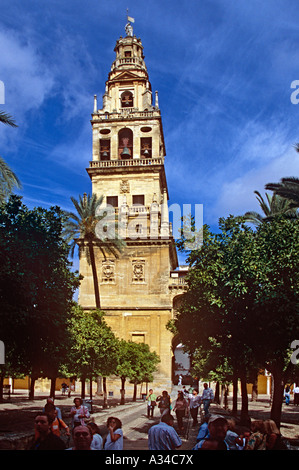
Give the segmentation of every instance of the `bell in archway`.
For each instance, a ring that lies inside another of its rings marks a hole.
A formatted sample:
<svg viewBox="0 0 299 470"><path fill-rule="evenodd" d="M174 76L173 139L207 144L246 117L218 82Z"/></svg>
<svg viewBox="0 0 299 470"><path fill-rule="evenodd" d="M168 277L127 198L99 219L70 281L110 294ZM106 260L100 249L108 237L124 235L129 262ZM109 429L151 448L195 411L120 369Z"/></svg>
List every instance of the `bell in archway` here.
<svg viewBox="0 0 299 470"><path fill-rule="evenodd" d="M147 157L149 156L149 150L147 148L143 151L143 155Z"/></svg>
<svg viewBox="0 0 299 470"><path fill-rule="evenodd" d="M102 154L102 158L108 158L109 156L108 152L105 150Z"/></svg>
<svg viewBox="0 0 299 470"><path fill-rule="evenodd" d="M122 157L125 158L129 158L131 157L129 149L126 147L124 147L123 152L121 154Z"/></svg>

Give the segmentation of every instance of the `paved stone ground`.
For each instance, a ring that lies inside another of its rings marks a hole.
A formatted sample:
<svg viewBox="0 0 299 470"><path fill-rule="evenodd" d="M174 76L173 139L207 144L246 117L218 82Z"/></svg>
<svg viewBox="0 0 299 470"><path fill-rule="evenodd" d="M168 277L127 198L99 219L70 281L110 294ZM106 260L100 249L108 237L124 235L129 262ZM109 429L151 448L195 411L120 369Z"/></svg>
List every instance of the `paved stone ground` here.
<svg viewBox="0 0 299 470"><path fill-rule="evenodd" d="M22 449L28 445L28 441L33 437L34 417L44 406L48 393L36 393L35 400L28 400L27 391L15 391L10 400L5 397L4 402L0 404L0 449ZM94 397L93 402L93 411L92 416L95 422L104 430L106 421L108 416L117 414L124 423L124 450L147 450L147 432L150 426L158 422L159 414L157 409L155 420L148 420L146 416L146 403L140 399L133 403L131 398L127 398L125 405L119 405L119 400L114 398L108 398L109 409L103 409L103 398ZM295 450L299 450L299 407L295 407L292 403L288 407L283 403L281 429L282 435L288 439ZM260 396L257 402L249 402L249 414L252 419L266 419L270 417L271 408L267 396ZM74 396L69 398L58 393L54 402L61 410L65 423L70 424L69 414L70 408L73 404ZM185 426L188 432L182 436L183 444L180 450L191 450L195 444L198 428L192 428L185 418ZM231 417L230 410L226 410L213 403L210 409L211 413L220 413ZM170 395L174 400L178 391L175 387ZM16 444L21 436L23 444ZM137 418L131 419L134 413ZM229 398L229 407L231 402Z"/></svg>

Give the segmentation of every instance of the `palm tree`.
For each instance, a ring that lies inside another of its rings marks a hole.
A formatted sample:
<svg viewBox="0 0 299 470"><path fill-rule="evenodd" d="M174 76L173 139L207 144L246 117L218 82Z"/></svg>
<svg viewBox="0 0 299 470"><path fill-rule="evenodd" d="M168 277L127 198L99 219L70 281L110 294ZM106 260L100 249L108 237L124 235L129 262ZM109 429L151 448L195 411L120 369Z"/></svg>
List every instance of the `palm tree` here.
<svg viewBox="0 0 299 470"><path fill-rule="evenodd" d="M1 156L0 159L0 203L6 199L9 194L11 194L14 188L15 187L20 189L22 187L20 182L18 178L14 172L10 168ZM7 114L0 110L0 122L4 124L8 125L12 127L17 127L16 123L11 116Z"/></svg>
<svg viewBox="0 0 299 470"><path fill-rule="evenodd" d="M272 196L266 193L266 202L258 191L254 191L257 199L264 214L262 215L254 211L249 211L244 214L246 221L258 226L265 222L271 221L274 217L280 215L284 215L292 218L297 217L297 213L290 201L286 199L275 193Z"/></svg>
<svg viewBox="0 0 299 470"><path fill-rule="evenodd" d="M270 183L265 185L265 189L273 191L280 196L290 201L291 206L294 208L299 208L299 177L285 177L280 179L280 183ZM295 143L294 148L297 153L299 153L299 143Z"/></svg>
<svg viewBox="0 0 299 470"><path fill-rule="evenodd" d="M78 202L74 197L70 197L76 209L77 213L69 212L64 213L65 217L63 233L64 238L70 245L70 254L73 258L76 247L79 246L79 259L84 251L88 262L91 265L93 278L96 308L100 309L101 307L98 276L95 255L95 247L99 248L105 260L108 254L112 254L115 258L119 256L125 244L123 240L119 239L116 233L116 225L114 219L113 222L106 212L100 213L99 209L103 201L103 196L98 197L94 194L91 196L84 193L83 197L79 196ZM97 225L104 217L107 222L105 234L100 234L97 230Z"/></svg>
<svg viewBox="0 0 299 470"><path fill-rule="evenodd" d="M4 201L12 192L15 187L20 189L22 186L17 176L16 175L10 168L1 156L0 157L0 203Z"/></svg>
<svg viewBox="0 0 299 470"><path fill-rule="evenodd" d="M278 195L283 198L289 201L291 207L295 208L299 207L299 177L285 177L280 179L280 183L270 183L265 186L266 189L274 191ZM299 143L298 145L298 153L299 151Z"/></svg>

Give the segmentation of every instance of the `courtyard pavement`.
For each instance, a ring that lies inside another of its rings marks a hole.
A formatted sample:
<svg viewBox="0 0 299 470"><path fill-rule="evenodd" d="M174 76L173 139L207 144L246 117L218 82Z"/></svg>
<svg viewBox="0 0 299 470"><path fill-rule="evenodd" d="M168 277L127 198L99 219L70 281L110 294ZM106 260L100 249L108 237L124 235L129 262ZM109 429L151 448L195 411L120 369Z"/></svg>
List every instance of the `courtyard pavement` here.
<svg viewBox="0 0 299 470"><path fill-rule="evenodd" d="M154 420L148 420L146 416L146 402L139 398L135 403L128 396L124 405L120 405L118 398L108 398L108 409L103 409L103 400L99 397L94 397L92 417L96 423L104 428L108 416L116 414L124 423L124 450L148 450L147 437L147 431L149 427L159 421L159 413L156 408L156 416ZM44 407L48 393L37 392L34 400L28 400L28 392L24 390L16 390L9 400L6 396L4 402L0 404L0 449L16 449L16 443L20 438L25 439L33 435L34 416ZM283 403L281 429L281 434L289 440L294 450L299 450L299 408L291 403L288 407ZM268 397L264 395L259 397L257 402L249 401L249 414L252 419L269 419L271 409ZM187 435L181 436L183 444L179 450L191 450L196 442L198 427L193 428L185 418L185 426L188 430ZM75 395L69 398L58 392L55 399L55 403L62 411L64 420L68 423L68 417ZM230 418L231 396L228 402L229 409L225 410L213 402L210 409L211 413L220 413ZM174 387L171 393L172 400L175 400L178 388Z"/></svg>

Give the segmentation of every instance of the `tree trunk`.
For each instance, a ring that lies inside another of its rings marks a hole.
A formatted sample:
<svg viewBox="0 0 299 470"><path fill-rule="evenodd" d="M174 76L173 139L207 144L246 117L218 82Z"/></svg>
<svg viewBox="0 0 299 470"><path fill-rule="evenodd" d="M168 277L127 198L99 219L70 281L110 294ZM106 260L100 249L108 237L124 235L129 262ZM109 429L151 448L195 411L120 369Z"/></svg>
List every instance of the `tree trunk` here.
<svg viewBox="0 0 299 470"><path fill-rule="evenodd" d="M104 409L108 408L107 393L107 384L106 377L103 377L103 396L104 400L103 403L103 407Z"/></svg>
<svg viewBox="0 0 299 470"><path fill-rule="evenodd" d="M103 378L100 376L98 376L97 379L97 390L96 394L99 395L101 395L103 392Z"/></svg>
<svg viewBox="0 0 299 470"><path fill-rule="evenodd" d="M215 395L214 402L218 404L220 403L220 399L219 394L220 394L219 390L220 390L219 382L216 383L215 391Z"/></svg>
<svg viewBox="0 0 299 470"><path fill-rule="evenodd" d="M222 408L224 405L224 399L225 385L223 384L221 384L221 392L220 401L219 403Z"/></svg>
<svg viewBox="0 0 299 470"><path fill-rule="evenodd" d="M3 388L5 375L3 374L1 374L0 377L0 402L3 402Z"/></svg>
<svg viewBox="0 0 299 470"><path fill-rule="evenodd" d="M99 309L101 308L99 285L98 279L97 270L95 259L94 250L92 242L89 242L89 251L91 264L92 270L94 287L96 308Z"/></svg>
<svg viewBox="0 0 299 470"><path fill-rule="evenodd" d="M238 377L233 376L233 402L232 413L235 415L237 415L238 409Z"/></svg>
<svg viewBox="0 0 299 470"><path fill-rule="evenodd" d="M50 398L51 397L55 398L55 394L56 382L56 378L51 378L50 394Z"/></svg>
<svg viewBox="0 0 299 470"><path fill-rule="evenodd" d="M226 410L228 407L228 385L225 385L224 392L224 409Z"/></svg>
<svg viewBox="0 0 299 470"><path fill-rule="evenodd" d="M35 387L36 377L32 376L31 377L29 389L29 400L33 400L34 399L34 395Z"/></svg>
<svg viewBox="0 0 299 470"><path fill-rule="evenodd" d="M84 399L85 399L85 382L86 382L85 378L81 378L81 398Z"/></svg>
<svg viewBox="0 0 299 470"><path fill-rule="evenodd" d="M276 424L279 429L280 427L281 419L281 415L283 399L284 385L283 374L282 367L280 370L279 366L276 370L273 370L272 375L274 383L273 390L273 399L271 411L271 418Z"/></svg>
<svg viewBox="0 0 299 470"><path fill-rule="evenodd" d="M253 384L252 389L252 397L251 401L256 402L258 398L258 391L257 378Z"/></svg>
<svg viewBox="0 0 299 470"><path fill-rule="evenodd" d="M244 376L242 376L240 380L241 380L241 392L242 402L241 411L241 415L240 419L241 423L245 425L248 424L249 419L248 408L248 401L247 384L246 377Z"/></svg>
<svg viewBox="0 0 299 470"><path fill-rule="evenodd" d="M125 404L125 383L126 379L125 377L121 377L121 388L122 386L120 393L121 391L121 399L120 404Z"/></svg>
<svg viewBox="0 0 299 470"><path fill-rule="evenodd" d="M93 397L92 390L92 377L90 377L90 400L92 400L92 395Z"/></svg>
<svg viewBox="0 0 299 470"><path fill-rule="evenodd" d="M132 401L135 402L136 402L137 396L137 384L138 383L134 382L134 388L133 397Z"/></svg>

